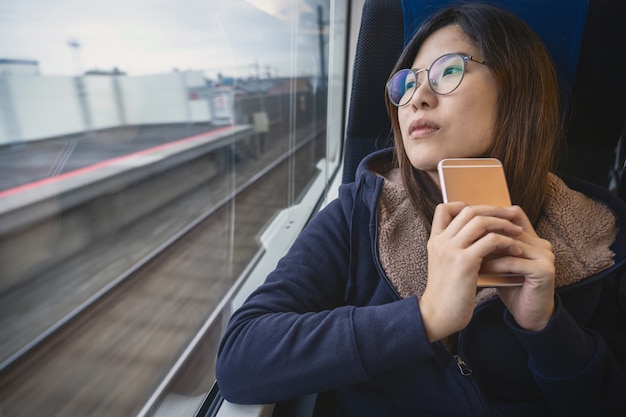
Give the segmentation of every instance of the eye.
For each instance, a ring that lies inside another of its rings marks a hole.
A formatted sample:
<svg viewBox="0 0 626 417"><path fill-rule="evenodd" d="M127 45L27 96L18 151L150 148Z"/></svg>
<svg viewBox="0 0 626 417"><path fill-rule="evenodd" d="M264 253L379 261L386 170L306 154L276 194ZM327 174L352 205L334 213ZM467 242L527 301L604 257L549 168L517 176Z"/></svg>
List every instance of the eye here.
<svg viewBox="0 0 626 417"><path fill-rule="evenodd" d="M442 73L442 77L450 76L455 75L459 75L463 72L463 68L462 66L454 65L450 65L452 66L445 67Z"/></svg>
<svg viewBox="0 0 626 417"><path fill-rule="evenodd" d="M416 81L414 80L410 80L408 78L405 82L405 91L408 90L415 88L416 84Z"/></svg>

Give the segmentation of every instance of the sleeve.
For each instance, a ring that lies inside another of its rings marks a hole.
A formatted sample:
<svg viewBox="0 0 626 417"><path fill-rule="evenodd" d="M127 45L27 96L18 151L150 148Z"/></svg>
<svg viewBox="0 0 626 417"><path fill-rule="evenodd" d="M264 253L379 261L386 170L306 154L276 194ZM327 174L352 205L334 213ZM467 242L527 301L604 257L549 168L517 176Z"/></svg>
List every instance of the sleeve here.
<svg viewBox="0 0 626 417"><path fill-rule="evenodd" d="M620 276L605 286L603 294L599 301L594 318L584 325L580 325L564 307L557 295L555 313L544 330L537 332L526 331L518 327L510 313L505 312L505 319L510 327L517 335L529 354L529 367L541 389L545 398L556 416L621 416L626 410L626 369L624 359L626 352L626 314L623 302L626 298L626 280Z"/></svg>
<svg viewBox="0 0 626 417"><path fill-rule="evenodd" d="M237 403L271 403L366 380L372 375L397 366L416 355L432 355L432 348L425 334L415 297L375 306L352 306L344 304L349 257L349 230L341 204L336 200L316 216L295 241L289 251L262 285L248 298L231 319L221 343L216 365L216 374L221 393L227 400Z"/></svg>

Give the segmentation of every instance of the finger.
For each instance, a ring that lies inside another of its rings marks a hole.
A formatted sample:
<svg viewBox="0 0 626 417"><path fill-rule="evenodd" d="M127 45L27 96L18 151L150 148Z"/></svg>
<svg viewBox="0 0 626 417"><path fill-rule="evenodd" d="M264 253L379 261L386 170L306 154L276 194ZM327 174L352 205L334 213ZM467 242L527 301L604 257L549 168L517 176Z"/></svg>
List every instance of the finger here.
<svg viewBox="0 0 626 417"><path fill-rule="evenodd" d="M533 246L517 240L516 245L520 252L518 255L512 252L502 251L500 256L489 256L484 262L483 266L491 272L496 273L512 273L525 276L531 279L534 277L553 276L555 271L554 261L555 257L552 251L543 247Z"/></svg>
<svg viewBox="0 0 626 417"><path fill-rule="evenodd" d="M517 224L511 221L518 213L509 209L493 206L466 206L455 217L450 223L448 230L451 234L456 235L468 225L470 224L479 232L481 227L484 227L483 234L489 231L498 231L505 234L516 235L522 232L524 228Z"/></svg>
<svg viewBox="0 0 626 417"><path fill-rule="evenodd" d="M486 237L491 234L504 236L509 238L517 236L524 231L520 226L514 224L508 220L495 217L481 216L477 216L472 218L460 229L456 233L457 242L461 245L460 247L465 248ZM494 239L492 244L502 244L500 240L494 238L498 236L493 236L488 239ZM449 228L450 233L455 234L456 225L451 224ZM502 241L509 245L513 242L509 239Z"/></svg>
<svg viewBox="0 0 626 417"><path fill-rule="evenodd" d="M516 224L521 225L521 223L527 223L523 226L520 226L525 230L518 235L514 236L520 243L520 247L524 249L524 254L521 256L531 259L536 259L540 257L546 256L549 258L553 258L553 248L551 242L538 236L525 215L523 222L517 222Z"/></svg>
<svg viewBox="0 0 626 417"><path fill-rule="evenodd" d="M467 249L468 254L475 257L479 257L483 261L486 259L490 259L495 254L499 254L514 257L519 257L523 255L523 250L521 247L521 242L512 237L497 233L487 233L470 245Z"/></svg>
<svg viewBox="0 0 626 417"><path fill-rule="evenodd" d="M513 223L518 225L523 228L525 232L527 232L532 236L538 237L532 224L528 218L526 214L520 206L515 205L505 209L514 216L510 219Z"/></svg>
<svg viewBox="0 0 626 417"><path fill-rule="evenodd" d="M446 203L438 204L435 211L431 227L431 233L438 235L439 234L446 230L450 223L462 210L467 205L460 202L452 202L450 203Z"/></svg>

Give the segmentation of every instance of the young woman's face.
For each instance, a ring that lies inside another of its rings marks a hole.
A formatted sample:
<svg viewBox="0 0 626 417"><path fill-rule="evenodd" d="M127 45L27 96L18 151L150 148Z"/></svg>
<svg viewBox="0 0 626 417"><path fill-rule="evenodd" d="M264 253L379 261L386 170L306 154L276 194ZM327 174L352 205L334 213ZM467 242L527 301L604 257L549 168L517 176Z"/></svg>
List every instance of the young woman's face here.
<svg viewBox="0 0 626 417"><path fill-rule="evenodd" d="M492 133L495 120L498 92L495 80L487 66L473 61L468 61L465 67L465 74L457 89L446 95L439 95L433 92L426 81L426 72L420 73L419 80L422 84L418 87L408 104L398 107L398 117L405 150L412 165L416 168L427 172L438 184L437 165L442 158L482 157L493 141ZM414 69L429 68L436 59L444 54L459 53L472 56L480 60L484 59L477 48L470 43L458 26L447 26L431 34L422 45L412 65Z"/></svg>

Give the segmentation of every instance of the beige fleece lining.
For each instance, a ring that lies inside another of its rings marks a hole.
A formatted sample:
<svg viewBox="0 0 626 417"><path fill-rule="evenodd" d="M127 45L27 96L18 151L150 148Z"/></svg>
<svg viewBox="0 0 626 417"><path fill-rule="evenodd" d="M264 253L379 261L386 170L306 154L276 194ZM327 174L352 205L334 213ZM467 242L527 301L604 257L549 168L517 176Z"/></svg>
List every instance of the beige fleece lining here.
<svg viewBox="0 0 626 417"><path fill-rule="evenodd" d="M569 188L557 177L551 174L549 178L548 200L545 206L544 212L536 228L538 235L552 243L555 256L556 287L572 284L614 265L614 254L609 247L615 239L617 228L616 221L611 211L605 205ZM390 280L400 295L405 298L414 294L420 296L425 290L427 278L427 248L428 232L420 220L409 200L397 169L394 169L385 174L385 180L378 208L379 221L378 248L381 263ZM494 289L486 289L477 296L477 303L496 293Z"/></svg>

